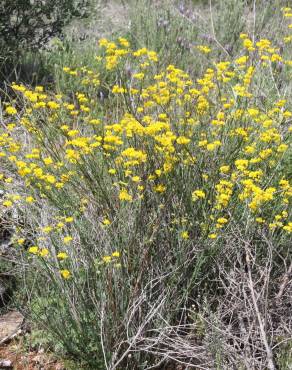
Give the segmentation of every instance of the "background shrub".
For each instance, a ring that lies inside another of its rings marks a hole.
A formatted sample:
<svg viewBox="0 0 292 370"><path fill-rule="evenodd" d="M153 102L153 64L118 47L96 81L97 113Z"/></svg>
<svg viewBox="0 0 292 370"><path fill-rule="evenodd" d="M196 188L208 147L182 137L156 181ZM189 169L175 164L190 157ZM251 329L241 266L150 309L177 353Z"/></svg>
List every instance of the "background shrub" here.
<svg viewBox="0 0 292 370"><path fill-rule="evenodd" d="M45 46L53 37L61 35L64 27L73 17L83 17L88 16L89 8L89 1L85 0L67 0L53 1L31 0L0 0L0 67L1 77L5 79L12 73L15 81L19 72L16 66L21 63L20 58L29 51L34 51L34 53ZM31 74L36 69L33 64L34 60L32 60L32 64L25 69L28 69L27 74Z"/></svg>

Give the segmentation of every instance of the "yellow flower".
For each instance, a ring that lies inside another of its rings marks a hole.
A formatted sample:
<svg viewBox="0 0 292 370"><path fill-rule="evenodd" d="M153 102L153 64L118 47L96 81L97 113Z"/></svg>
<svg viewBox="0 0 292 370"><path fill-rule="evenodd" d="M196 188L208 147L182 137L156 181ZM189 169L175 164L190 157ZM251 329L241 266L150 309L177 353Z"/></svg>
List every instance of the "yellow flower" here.
<svg viewBox="0 0 292 370"><path fill-rule="evenodd" d="M128 192L126 189L122 189L119 194L119 199L122 201L132 201L132 197Z"/></svg>
<svg viewBox="0 0 292 370"><path fill-rule="evenodd" d="M189 239L189 235L187 231L182 231L184 232L180 232L182 233L180 234L182 239Z"/></svg>
<svg viewBox="0 0 292 370"><path fill-rule="evenodd" d="M64 270L60 270L60 272L61 276L65 279L69 279L71 275L70 271L66 269L62 269Z"/></svg>
<svg viewBox="0 0 292 370"><path fill-rule="evenodd" d="M47 105L50 109L55 110L59 108L60 106L59 104L53 101L49 101L47 104Z"/></svg>
<svg viewBox="0 0 292 370"><path fill-rule="evenodd" d="M139 80L142 80L144 77L145 76L144 73L135 73L137 74L133 74L133 78L135 78Z"/></svg>
<svg viewBox="0 0 292 370"><path fill-rule="evenodd" d="M206 149L209 151L215 151L213 150L217 149L217 147L221 146L221 142L218 140L215 141L211 143L207 144Z"/></svg>
<svg viewBox="0 0 292 370"><path fill-rule="evenodd" d="M13 107L11 106L7 106L5 110L7 114L12 115L13 115L17 114L17 110Z"/></svg>
<svg viewBox="0 0 292 370"><path fill-rule="evenodd" d="M132 179L133 182L139 182L140 181L140 177L138 176L133 176Z"/></svg>
<svg viewBox="0 0 292 370"><path fill-rule="evenodd" d="M179 137L178 137L176 141L178 142L176 143L183 145L187 144L191 141L190 139L185 137L186 136L181 136Z"/></svg>
<svg viewBox="0 0 292 370"><path fill-rule="evenodd" d="M239 65L245 65L247 62L249 58L248 56L243 56L235 60L235 63Z"/></svg>
<svg viewBox="0 0 292 370"><path fill-rule="evenodd" d="M245 159L239 159L235 161L235 166L236 166L238 170L243 171L248 167L249 161Z"/></svg>
<svg viewBox="0 0 292 370"><path fill-rule="evenodd" d="M150 61L156 62L158 61L158 57L156 52L154 51L148 51L148 57Z"/></svg>
<svg viewBox="0 0 292 370"><path fill-rule="evenodd" d="M53 162L52 158L48 157L46 158L44 158L44 163L47 165L49 165L53 163Z"/></svg>
<svg viewBox="0 0 292 370"><path fill-rule="evenodd" d="M198 50L205 54L209 54L211 51L211 50L208 46L202 45L198 45L197 48Z"/></svg>
<svg viewBox="0 0 292 370"><path fill-rule="evenodd" d="M108 45L109 41L105 38L101 38L98 42L100 47L106 47Z"/></svg>
<svg viewBox="0 0 292 370"><path fill-rule="evenodd" d="M216 233L212 233L208 235L208 238L212 239L216 239L217 238L217 234Z"/></svg>
<svg viewBox="0 0 292 370"><path fill-rule="evenodd" d="M13 82L11 87L16 91L23 92L26 90L25 86L21 85L18 85L14 83Z"/></svg>
<svg viewBox="0 0 292 370"><path fill-rule="evenodd" d="M253 45L253 43L250 39L246 38L244 38L243 45L248 51L254 51L255 49Z"/></svg>
<svg viewBox="0 0 292 370"><path fill-rule="evenodd" d="M79 131L77 130L69 130L67 133L69 137L73 137L79 134Z"/></svg>
<svg viewBox="0 0 292 370"><path fill-rule="evenodd" d="M47 248L44 248L39 251L39 254L41 257L45 257L49 255L49 252Z"/></svg>
<svg viewBox="0 0 292 370"><path fill-rule="evenodd" d="M47 227L42 228L42 231L45 233L49 233L54 229L50 226L45 226Z"/></svg>
<svg viewBox="0 0 292 370"><path fill-rule="evenodd" d="M12 201L8 200L4 201L3 201L2 205L3 203L3 206L7 207L11 207L13 205Z"/></svg>
<svg viewBox="0 0 292 370"><path fill-rule="evenodd" d="M128 48L130 45L127 39L120 37L118 40L121 46Z"/></svg>
<svg viewBox="0 0 292 370"><path fill-rule="evenodd" d="M55 184L56 182L56 180L54 176L52 175L47 175L46 178L47 182L51 184Z"/></svg>
<svg viewBox="0 0 292 370"><path fill-rule="evenodd" d="M27 198L25 199L27 203L30 203L34 202L34 198L31 196L27 196L29 197L25 197Z"/></svg>
<svg viewBox="0 0 292 370"><path fill-rule="evenodd" d="M102 222L105 226L112 224L111 223L111 222L108 218L104 218Z"/></svg>
<svg viewBox="0 0 292 370"><path fill-rule="evenodd" d="M260 152L259 155L260 158L265 159L269 157L272 153L273 152L272 149L268 148L269 149L265 149Z"/></svg>
<svg viewBox="0 0 292 370"><path fill-rule="evenodd" d="M289 189L289 187L290 185L288 180L282 179L279 181L279 185L284 189Z"/></svg>
<svg viewBox="0 0 292 370"><path fill-rule="evenodd" d="M91 124L94 125L98 125L102 122L98 119L92 119L88 122Z"/></svg>
<svg viewBox="0 0 292 370"><path fill-rule="evenodd" d="M106 255L108 256L103 256L102 259L105 263L107 263L111 262L112 256Z"/></svg>
<svg viewBox="0 0 292 370"><path fill-rule="evenodd" d="M288 148L288 145L286 144L280 144L277 149L277 152L281 153L285 152Z"/></svg>
<svg viewBox="0 0 292 370"><path fill-rule="evenodd" d="M68 244L69 242L73 240L74 239L70 236L67 236L63 238L63 240L64 244Z"/></svg>
<svg viewBox="0 0 292 370"><path fill-rule="evenodd" d="M153 188L155 192L160 193L162 193L166 191L166 186L162 184L157 184L159 185L154 186L154 188Z"/></svg>
<svg viewBox="0 0 292 370"><path fill-rule="evenodd" d="M220 170L221 173L228 173L230 169L230 166L226 165L225 166L221 166L219 170Z"/></svg>
<svg viewBox="0 0 292 370"><path fill-rule="evenodd" d="M116 258L120 257L120 252L116 251L112 253L112 257L116 257Z"/></svg>
<svg viewBox="0 0 292 370"><path fill-rule="evenodd" d="M122 157L124 157L133 160L129 162L132 164L138 164L144 162L146 162L147 156L145 153L139 150L137 150L134 148L131 147L126 149L121 153Z"/></svg>
<svg viewBox="0 0 292 370"><path fill-rule="evenodd" d="M57 254L57 258L61 260L63 260L67 258L68 258L68 254L65 252L60 252Z"/></svg>
<svg viewBox="0 0 292 370"><path fill-rule="evenodd" d="M192 200L195 201L200 198L204 199L205 197L206 199L206 195L204 191L198 189L194 191L193 190L192 196Z"/></svg>
<svg viewBox="0 0 292 370"><path fill-rule="evenodd" d="M11 123L10 124L6 124L8 125L6 126L8 131L13 131L13 129L17 126L15 124Z"/></svg>
<svg viewBox="0 0 292 370"><path fill-rule="evenodd" d="M39 250L38 246L31 246L28 250L29 253L33 254L37 254Z"/></svg>
<svg viewBox="0 0 292 370"><path fill-rule="evenodd" d="M274 223L269 223L269 228L272 230L278 227L282 227L284 225L280 222L272 222Z"/></svg>
<svg viewBox="0 0 292 370"><path fill-rule="evenodd" d="M36 86L35 89L36 92L43 92L44 91L44 87L42 86Z"/></svg>
<svg viewBox="0 0 292 370"><path fill-rule="evenodd" d="M289 222L287 225L283 226L283 230L288 231L286 232L291 233L292 231L292 222Z"/></svg>
<svg viewBox="0 0 292 370"><path fill-rule="evenodd" d="M126 90L124 88L117 85L114 85L112 89L112 93L115 94L120 94L118 93L122 94L126 92Z"/></svg>
<svg viewBox="0 0 292 370"><path fill-rule="evenodd" d="M218 223L222 225L227 223L228 221L229 220L223 217L221 217L217 219L217 223Z"/></svg>
<svg viewBox="0 0 292 370"><path fill-rule="evenodd" d="M271 45L271 44L270 40L264 39L259 40L256 44L256 46L260 49L258 50L264 51L262 50L269 49Z"/></svg>

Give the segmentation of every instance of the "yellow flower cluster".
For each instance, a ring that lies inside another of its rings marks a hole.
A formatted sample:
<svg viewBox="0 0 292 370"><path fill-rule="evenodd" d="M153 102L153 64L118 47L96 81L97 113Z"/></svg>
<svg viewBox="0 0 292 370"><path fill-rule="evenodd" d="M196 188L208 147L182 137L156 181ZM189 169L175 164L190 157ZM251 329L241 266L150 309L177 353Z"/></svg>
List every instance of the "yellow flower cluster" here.
<svg viewBox="0 0 292 370"><path fill-rule="evenodd" d="M84 90L76 92L72 101L61 94L51 95L40 86L32 90L14 83L12 87L24 102L25 109L21 116L13 106L6 107L7 118L14 120L0 136L0 154L13 169L14 175L29 192L23 196L29 206L47 199L60 199L79 214L85 213L90 203L83 198L85 194L103 209L101 225L106 233L116 213L125 207L145 207L145 213L150 203L161 209L171 203L179 204L186 220L197 217L197 233L206 238L215 239L244 213L254 229L266 227L272 234L276 229L290 234L289 205L292 188L286 176L291 130L290 124L292 115L286 96L271 95L263 105L258 97L260 76L266 73L267 66L273 71L280 62L291 75L291 60L268 40L262 39L253 42L247 34L241 34L245 54L232 60L214 62L201 77L195 80L187 73L172 65L157 71L157 53L146 49L132 50L127 39L119 38L117 43L102 38L99 43L101 50L96 69L64 67L64 73L80 82ZM108 89L109 97L118 108L115 116L101 109L92 86L107 86L102 80L101 69L120 76ZM74 241L63 226L74 221L68 216L41 231L46 234L57 231L62 235L62 246ZM0 181L5 184L8 192L1 204L5 207L12 207L19 199L20 194L13 193L14 185L4 174ZM33 246L28 252L44 257L50 254L48 250ZM184 240L190 239L192 234L185 224L184 229L179 235ZM19 130L31 138L29 147L19 138ZM118 252L101 258L106 264L119 256ZM57 258L61 261L67 260L68 252L58 251ZM199 50L207 55L210 51L208 47L198 46ZM70 275L69 270L61 270L61 274L66 280ZM289 18L290 9L284 8L284 16ZM128 65L133 66L133 72L129 72Z"/></svg>

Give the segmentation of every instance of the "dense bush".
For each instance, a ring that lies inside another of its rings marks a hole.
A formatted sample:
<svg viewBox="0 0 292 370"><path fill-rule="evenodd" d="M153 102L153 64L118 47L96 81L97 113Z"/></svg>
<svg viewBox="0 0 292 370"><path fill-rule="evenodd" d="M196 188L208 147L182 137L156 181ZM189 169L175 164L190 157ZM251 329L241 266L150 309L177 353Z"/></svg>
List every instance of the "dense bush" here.
<svg viewBox="0 0 292 370"><path fill-rule="evenodd" d="M291 361L289 301L291 262L290 237L292 232L289 181L292 107L290 98L292 58L290 50L292 9L284 8L285 33L282 37L283 49L266 39L253 39L242 33L238 41L241 46L238 55L214 62L210 45L196 45L193 52L208 64L199 79L172 64L163 66L156 52L143 47L133 49L126 39L102 40L93 66L63 66L63 80L71 94L60 91L52 93L39 86L33 89L19 84L12 84L18 99L4 107L3 132L0 139L3 168L1 184L5 191L1 211L16 210L21 223L15 223L14 246L25 259L24 280L27 285L30 311L35 321L40 323L69 354L94 369L145 369L170 360L196 368L274 369L278 366L287 367Z"/></svg>
<svg viewBox="0 0 292 370"><path fill-rule="evenodd" d="M0 5L0 45L6 52L11 53L29 48L37 49L44 46L49 39L61 33L64 26L74 17L86 16L87 12L88 0L68 0L54 1L28 0L1 0Z"/></svg>
<svg viewBox="0 0 292 370"><path fill-rule="evenodd" d="M37 52L47 44L53 37L61 35L64 27L73 17L84 17L88 15L89 9L89 0L62 0L58 1L28 0L0 0L0 73L1 79L9 79L10 74L12 79L16 80L19 74L24 73L21 69L18 71L18 66L25 62L25 57L30 51ZM30 65L27 67L31 74L35 68L37 62L34 54L34 58L30 58Z"/></svg>

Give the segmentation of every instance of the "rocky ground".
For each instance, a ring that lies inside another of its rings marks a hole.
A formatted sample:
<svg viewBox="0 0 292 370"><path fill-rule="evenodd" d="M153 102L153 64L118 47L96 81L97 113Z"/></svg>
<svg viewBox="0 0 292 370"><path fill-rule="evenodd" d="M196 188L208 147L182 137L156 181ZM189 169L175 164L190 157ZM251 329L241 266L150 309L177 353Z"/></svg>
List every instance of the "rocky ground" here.
<svg viewBox="0 0 292 370"><path fill-rule="evenodd" d="M0 317L0 369L25 369L29 370L34 369L63 369L63 366L55 361L42 350L30 350L24 343L23 336L25 333L25 323L23 315L17 311L10 311Z"/></svg>

